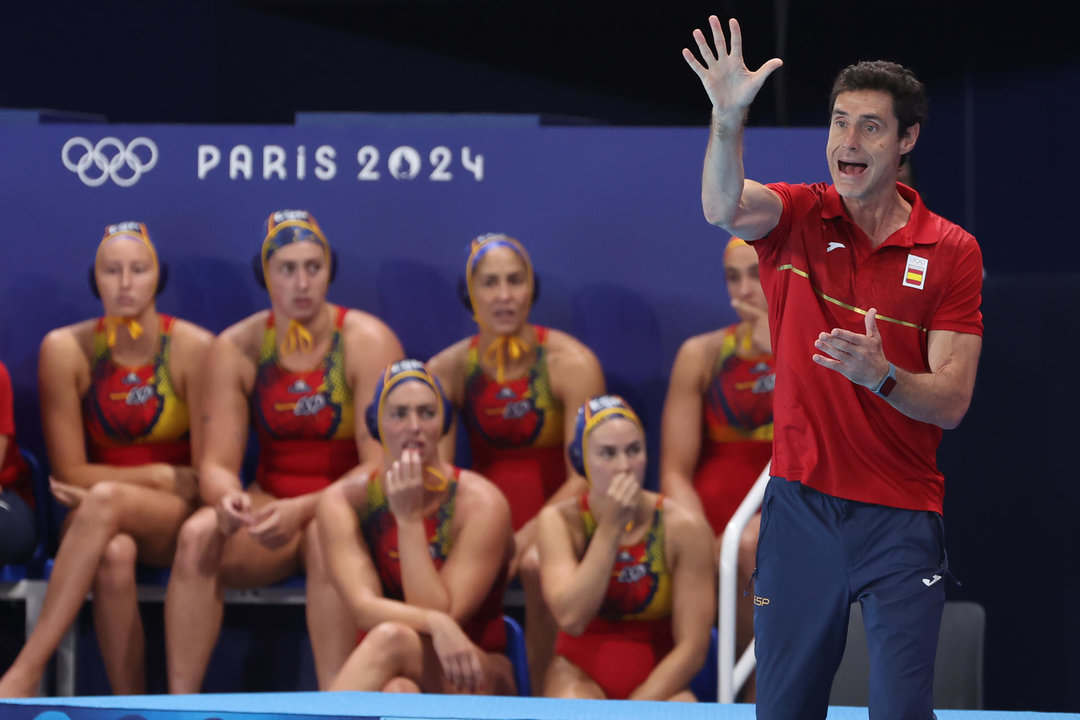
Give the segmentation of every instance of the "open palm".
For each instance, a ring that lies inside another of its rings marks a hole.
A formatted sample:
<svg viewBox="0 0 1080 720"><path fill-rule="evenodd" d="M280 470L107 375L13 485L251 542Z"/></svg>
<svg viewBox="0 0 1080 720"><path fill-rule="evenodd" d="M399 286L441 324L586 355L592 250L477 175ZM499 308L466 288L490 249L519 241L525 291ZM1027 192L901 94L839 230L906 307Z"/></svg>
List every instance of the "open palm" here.
<svg viewBox="0 0 1080 720"><path fill-rule="evenodd" d="M779 58L773 58L764 63L758 70L751 72L746 66L743 58L741 30L738 21L733 18L729 21L731 40L729 53L719 19L714 15L708 19L716 50L715 54L701 29L694 29L693 35L702 59L698 60L697 56L688 48L683 49L683 57L701 81L713 105L714 113L721 115L742 115L752 102L769 75L783 64Z"/></svg>

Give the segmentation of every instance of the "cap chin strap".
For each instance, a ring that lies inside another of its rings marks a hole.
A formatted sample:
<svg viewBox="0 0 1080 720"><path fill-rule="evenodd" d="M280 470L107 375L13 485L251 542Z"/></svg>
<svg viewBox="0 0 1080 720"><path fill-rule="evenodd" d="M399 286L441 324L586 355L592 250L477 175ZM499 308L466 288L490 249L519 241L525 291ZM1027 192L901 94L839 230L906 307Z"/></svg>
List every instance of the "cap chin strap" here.
<svg viewBox="0 0 1080 720"><path fill-rule="evenodd" d="M142 335L144 331L141 325L135 318L114 316L106 316L105 321L106 344L110 348L115 346L117 338L117 331L118 327L122 326L126 328L130 337L134 340L138 339Z"/></svg>
<svg viewBox="0 0 1080 720"><path fill-rule="evenodd" d="M449 483L449 479L439 470L435 467L430 465L425 467L425 476L423 479L423 485L425 489L434 492L440 492L446 489ZM427 477L427 472L435 476L438 481L434 483L430 482Z"/></svg>
<svg viewBox="0 0 1080 720"><path fill-rule="evenodd" d="M285 338L282 344L282 348L285 353L292 353L298 350L305 353L310 352L314 344L311 332L301 323L294 319L290 319L285 335Z"/></svg>
<svg viewBox="0 0 1080 720"><path fill-rule="evenodd" d="M482 356L485 362L496 365L496 379L499 384L504 382L507 358L514 362L522 357L532 349L531 344L515 335L500 335L485 349Z"/></svg>
<svg viewBox="0 0 1080 720"><path fill-rule="evenodd" d="M428 465L424 467L425 474L422 481L424 489L433 492L442 492L449 486L449 478L433 465ZM428 477L429 474L436 478L435 482L430 481Z"/></svg>

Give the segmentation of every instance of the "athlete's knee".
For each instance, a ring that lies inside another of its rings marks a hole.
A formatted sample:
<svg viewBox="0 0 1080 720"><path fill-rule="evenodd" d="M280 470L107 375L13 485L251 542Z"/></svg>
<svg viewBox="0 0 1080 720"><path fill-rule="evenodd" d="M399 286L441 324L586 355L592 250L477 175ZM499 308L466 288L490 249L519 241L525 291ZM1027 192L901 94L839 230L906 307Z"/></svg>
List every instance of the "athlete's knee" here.
<svg viewBox="0 0 1080 720"><path fill-rule="evenodd" d="M602 700L608 698L596 682L590 679L574 681L563 686L562 690L552 695L555 697L569 699L591 699Z"/></svg>
<svg viewBox="0 0 1080 720"><path fill-rule="evenodd" d="M125 489L122 484L106 481L94 484L87 490L86 495L76 510L76 522L82 522L102 524L110 528L118 528Z"/></svg>
<svg viewBox="0 0 1080 720"><path fill-rule="evenodd" d="M421 651L421 647L419 634L412 628L400 623L392 621L388 621L379 624L370 630L365 636L361 644L377 652L376 656L381 657L399 666L407 659Z"/></svg>
<svg viewBox="0 0 1080 720"><path fill-rule="evenodd" d="M208 556L215 542L220 540L217 524L216 512L213 508L205 507L198 510L184 522L179 531L173 567L173 572L196 572L207 567L208 562L216 566L216 560Z"/></svg>
<svg viewBox="0 0 1080 720"><path fill-rule="evenodd" d="M417 694L421 692L419 685L411 679L399 676L393 678L382 687L381 691L389 693L406 693Z"/></svg>
<svg viewBox="0 0 1080 720"><path fill-rule="evenodd" d="M107 543L102 556L98 574L98 580L114 585L122 583L129 583L133 585L135 580L135 569L138 553L137 545L134 539L129 535L121 533L112 537Z"/></svg>
<svg viewBox="0 0 1080 720"><path fill-rule="evenodd" d="M526 549L521 558L518 568L518 575L523 586L527 588L534 586L538 588L540 580L540 560L538 548L536 544L532 544Z"/></svg>

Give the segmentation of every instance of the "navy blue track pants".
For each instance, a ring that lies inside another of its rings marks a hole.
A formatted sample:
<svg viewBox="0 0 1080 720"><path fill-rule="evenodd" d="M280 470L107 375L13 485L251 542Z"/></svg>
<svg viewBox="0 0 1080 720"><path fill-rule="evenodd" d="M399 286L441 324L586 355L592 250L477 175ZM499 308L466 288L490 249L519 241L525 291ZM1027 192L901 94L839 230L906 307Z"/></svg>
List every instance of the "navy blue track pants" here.
<svg viewBox="0 0 1080 720"><path fill-rule="evenodd" d="M929 720L932 716L932 683L947 571L942 516L934 512L905 510L835 498L794 482L775 477L770 480L763 501L754 588L757 671L757 717L762 720L809 720L825 718L831 685L845 648L850 605L856 598L861 602L870 659L869 713L872 720Z"/></svg>

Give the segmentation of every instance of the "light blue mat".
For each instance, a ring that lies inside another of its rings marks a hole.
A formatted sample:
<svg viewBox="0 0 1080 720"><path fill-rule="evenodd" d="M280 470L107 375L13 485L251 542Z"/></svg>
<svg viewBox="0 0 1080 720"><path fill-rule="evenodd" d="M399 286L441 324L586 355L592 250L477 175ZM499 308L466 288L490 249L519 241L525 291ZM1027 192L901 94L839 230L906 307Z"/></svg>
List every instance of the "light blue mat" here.
<svg viewBox="0 0 1080 720"><path fill-rule="evenodd" d="M381 720L751 720L755 717L753 705L686 704L633 701L559 700L536 698L417 695L342 692L338 693L293 693L61 698L17 700L0 700L0 717L4 720L232 720L282 719L291 716L314 718L373 718ZM1080 718L1078 714L1019 712L937 710L938 720L1051 720L1059 718ZM829 709L828 720L867 720L866 708L833 707Z"/></svg>

